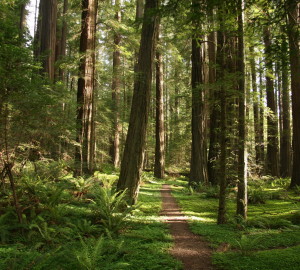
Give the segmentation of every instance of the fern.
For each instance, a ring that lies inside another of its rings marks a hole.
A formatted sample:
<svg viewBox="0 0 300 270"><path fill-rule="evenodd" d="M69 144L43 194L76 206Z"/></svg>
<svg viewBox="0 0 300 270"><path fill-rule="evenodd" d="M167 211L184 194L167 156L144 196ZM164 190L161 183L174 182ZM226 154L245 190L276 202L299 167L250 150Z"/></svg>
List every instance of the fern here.
<svg viewBox="0 0 300 270"><path fill-rule="evenodd" d="M96 214L100 219L101 224L104 231L107 235L114 234L118 234L120 230L126 227L126 217L132 212L134 208L133 206L129 207L126 203L125 196L126 198L126 190L124 191L118 192L113 188L109 185L105 185L99 188L95 194L95 200L94 198L95 206L95 210Z"/></svg>

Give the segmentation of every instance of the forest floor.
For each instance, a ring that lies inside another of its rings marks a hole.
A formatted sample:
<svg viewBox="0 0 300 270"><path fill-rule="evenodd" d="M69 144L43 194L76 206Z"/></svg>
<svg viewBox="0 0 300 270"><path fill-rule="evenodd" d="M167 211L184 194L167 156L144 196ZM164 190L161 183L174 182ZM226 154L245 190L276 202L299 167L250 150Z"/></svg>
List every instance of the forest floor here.
<svg viewBox="0 0 300 270"><path fill-rule="evenodd" d="M171 250L171 254L176 258L181 261L185 270L211 270L215 268L212 265L212 249L207 242L202 237L191 232L187 221L187 217L182 213L180 208L176 200L171 193L171 189L170 185L164 184L161 191L162 203L162 210L161 215L166 217L166 223L168 223L170 228L170 232L174 241L174 245Z"/></svg>
<svg viewBox="0 0 300 270"><path fill-rule="evenodd" d="M5 190L0 198L0 269L7 270L125 270L180 270L184 269L261 270L300 270L300 189L288 190L290 179L252 179L249 183L249 207L247 220L239 219L235 216L236 202L236 191L229 186L227 196L227 210L228 224L217 226L218 197L219 188L200 184L190 187L184 177L169 177L163 181L153 177L152 173L143 173L138 203L134 208L128 207L125 213L120 194L118 197L114 186L118 177L118 172L97 172L90 178L74 178L68 174L46 177L53 174L53 165L46 172L45 165L41 164L40 169L41 173L37 175L31 167L17 178L17 192L23 215L23 223L19 224L15 211L11 205L12 195L9 189L9 182L5 182Z"/></svg>

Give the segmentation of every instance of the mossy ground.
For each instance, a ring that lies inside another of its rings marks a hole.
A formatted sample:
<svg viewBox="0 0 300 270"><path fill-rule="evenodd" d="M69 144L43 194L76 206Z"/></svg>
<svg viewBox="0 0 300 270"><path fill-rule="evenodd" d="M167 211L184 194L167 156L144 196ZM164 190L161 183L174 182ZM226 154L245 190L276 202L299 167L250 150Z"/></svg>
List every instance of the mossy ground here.
<svg viewBox="0 0 300 270"><path fill-rule="evenodd" d="M236 204L234 190L228 190L227 215L229 221L227 225L217 225L216 222L218 206L218 200L212 196L206 194L205 188L199 188L199 192L191 190L187 185L186 181L177 180L169 182L173 184L173 194L178 200L185 214L190 217L190 227L193 232L204 236L215 250L213 257L213 262L218 268L226 270L254 270L277 270L300 269L300 258L299 254L300 246L300 200L299 193L286 190L288 180L284 180L272 182L268 181L250 181L250 188L256 189L263 193L258 196L264 196L265 203L249 204L248 215L248 220L244 221L240 219L236 220L235 215L235 210Z"/></svg>

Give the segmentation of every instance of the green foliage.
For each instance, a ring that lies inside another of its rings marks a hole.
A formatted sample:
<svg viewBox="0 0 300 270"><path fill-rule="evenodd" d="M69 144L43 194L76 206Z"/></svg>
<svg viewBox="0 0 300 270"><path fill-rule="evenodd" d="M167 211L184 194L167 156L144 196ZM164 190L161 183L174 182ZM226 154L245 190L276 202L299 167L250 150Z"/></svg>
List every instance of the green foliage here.
<svg viewBox="0 0 300 270"><path fill-rule="evenodd" d="M102 184L104 185L98 187L94 194L94 200L95 204L94 206L94 210L104 232L108 235L112 235L120 233L120 231L126 227L126 219L129 214L134 210L133 206L128 206L126 203L126 190L118 192L111 184L108 180Z"/></svg>
<svg viewBox="0 0 300 270"><path fill-rule="evenodd" d="M268 198L268 196L264 190L264 189L260 187L255 189L251 188L248 191L248 200L249 204L265 204Z"/></svg>
<svg viewBox="0 0 300 270"><path fill-rule="evenodd" d="M90 220L84 219L80 219L73 223L69 223L68 225L73 229L73 233L74 235L78 235L86 237L89 237L100 232L100 227L97 225L93 224Z"/></svg>
<svg viewBox="0 0 300 270"><path fill-rule="evenodd" d="M122 242L118 243L116 241L112 242L111 240L101 237L97 239L92 238L90 239L86 239L80 238L81 247L73 251L79 265L81 269L91 270L104 269L116 269L122 269L123 266L126 266L126 264L121 262L119 264L117 261L118 257L118 253L122 245Z"/></svg>
<svg viewBox="0 0 300 270"><path fill-rule="evenodd" d="M261 236L252 237L252 238L249 237L243 234L239 240L236 240L237 246L242 255L248 255L253 252L253 249L258 249L261 247L260 244L263 240Z"/></svg>

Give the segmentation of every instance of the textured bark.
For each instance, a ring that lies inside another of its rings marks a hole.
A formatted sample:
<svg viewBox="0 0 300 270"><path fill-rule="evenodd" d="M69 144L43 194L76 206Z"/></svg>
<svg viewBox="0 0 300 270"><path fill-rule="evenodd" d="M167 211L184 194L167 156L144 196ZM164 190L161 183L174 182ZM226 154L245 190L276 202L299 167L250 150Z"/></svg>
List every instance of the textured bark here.
<svg viewBox="0 0 300 270"><path fill-rule="evenodd" d="M291 135L290 112L290 96L288 84L288 68L287 49L288 45L285 37L283 37L282 42L282 57L281 61L282 87L282 108L281 112L282 118L282 134L280 152L280 173L281 177L291 177Z"/></svg>
<svg viewBox="0 0 300 270"><path fill-rule="evenodd" d="M164 93L163 65L162 55L158 47L156 53L156 128L155 133L156 131L155 138L156 136L155 154L154 176L158 178L164 178L165 170L165 142L164 119L164 105L163 101ZM157 43L159 43L159 28L157 34Z"/></svg>
<svg viewBox="0 0 300 270"><path fill-rule="evenodd" d="M119 180L117 186L118 190L123 190L127 189L128 201L130 204L134 204L137 199L140 182L140 178L142 167L145 145L146 131L150 106L151 85L152 75L152 68L155 51L156 36L158 21L158 17L155 11L158 7L158 0L147 0L145 6L145 12L142 29L138 63L136 69L135 75L134 90L128 132L126 140L124 152L122 160Z"/></svg>
<svg viewBox="0 0 300 270"><path fill-rule="evenodd" d="M80 52L83 56L80 63L77 96L77 134L76 141L81 146L76 146L75 153L75 175L88 174L92 173L94 166L94 152L95 148L94 146L95 142L94 131L95 127L94 122L94 79L95 57L95 36L96 26L97 8L98 4L97 0L82 0L82 14L80 44Z"/></svg>
<svg viewBox="0 0 300 270"><path fill-rule="evenodd" d="M300 186L300 75L300 51L299 47L300 39L299 27L300 19L300 4L295 1L290 0L288 3L288 30L289 42L290 54L291 76L292 105L293 127L293 162L292 175L290 187Z"/></svg>
<svg viewBox="0 0 300 270"><path fill-rule="evenodd" d="M120 102L121 80L121 53L120 49L121 37L120 33L115 32L114 37L114 41L113 64L113 68L112 91L112 96L113 128L113 134L111 146L111 159L113 164L115 168L118 168L120 164L120 135L121 131L120 116ZM121 21L120 0L116 0L115 5L117 9L115 16L115 19L119 24Z"/></svg>
<svg viewBox="0 0 300 270"><path fill-rule="evenodd" d="M226 193L227 181L226 158L226 137L227 127L226 122L227 118L226 111L226 92L223 80L224 80L224 71L226 70L225 59L225 54L224 56L225 50L224 48L225 44L225 33L219 30L217 34L217 45L218 43L217 50L216 62L217 66L217 72L216 76L220 86L220 100L221 98L220 111L221 114L220 119L220 130L221 128L220 137L220 167L219 182L220 186L219 201L218 213L217 224L223 224L227 222L226 217ZM223 29L224 25L222 17L222 14L219 14L220 29ZM220 6L222 9L222 0Z"/></svg>
<svg viewBox="0 0 300 270"><path fill-rule="evenodd" d="M216 185L218 181L218 170L217 168L219 148L219 141L218 126L220 122L220 112L219 108L220 102L220 98L218 90L215 84L216 80L216 70L215 66L216 62L216 32L211 32L208 37L209 42L208 45L209 69L209 74L210 96L211 101L210 112L210 139L208 157L208 179L211 184Z"/></svg>
<svg viewBox="0 0 300 270"><path fill-rule="evenodd" d="M194 183L208 183L207 164L207 142L206 138L207 132L207 115L205 103L206 95L206 88L204 85L205 81L204 76L204 51L203 44L200 43L202 37L197 34L196 33L192 40L192 111L192 141L191 154L190 177L190 184ZM197 0L193 0L193 6L194 12L199 12L200 8L199 1ZM195 22L195 26L199 24L198 22ZM200 31L197 28L196 31Z"/></svg>
<svg viewBox="0 0 300 270"><path fill-rule="evenodd" d="M267 118L267 139L268 143L267 148L267 173L273 176L277 177L279 176L278 159L278 121L276 113L277 109L276 106L274 90L273 74L272 61L271 42L270 29L266 26L264 29L265 58L266 74L266 82L267 102L267 106L270 110L269 114Z"/></svg>
<svg viewBox="0 0 300 270"><path fill-rule="evenodd" d="M61 25L57 28L56 35L57 33L56 43L56 47L55 62L56 62L62 59L66 56L66 49L67 29L67 23L66 16L68 9L68 0L64 0L63 4L62 13L60 10L59 14L62 14L62 21ZM65 77L64 70L59 67L56 67L55 74L55 80L59 80L64 81Z"/></svg>
<svg viewBox="0 0 300 270"><path fill-rule="evenodd" d="M57 0L41 0L39 7L39 14L38 19L37 32L35 36L35 57L42 62L42 72L47 74L48 78L52 81L54 79L55 69L55 59L56 37L57 13Z"/></svg>
<svg viewBox="0 0 300 270"><path fill-rule="evenodd" d="M257 84L256 79L257 81L256 70L254 48L252 45L249 49L250 51L250 61L251 75L251 79L253 95L253 113L255 140L256 165L259 167L262 163L261 157L260 136L260 128L259 107L259 96L257 88ZM256 171L259 172L259 170Z"/></svg>
<svg viewBox="0 0 300 270"><path fill-rule="evenodd" d="M243 11L244 7L243 0L238 0L238 46L237 69L240 73L238 82L239 92L239 103L238 142L238 180L237 203L237 207L236 214L242 216L245 220L247 217L247 162L246 139L246 129L245 125L246 111L246 97L245 82L244 43L244 16Z"/></svg>
<svg viewBox="0 0 300 270"><path fill-rule="evenodd" d="M265 170L265 155L264 136L264 106L261 105L259 108L259 143L260 149L261 171L261 175ZM265 96L263 92L263 74L262 69L259 69L259 79L260 97L260 102L263 103L264 97Z"/></svg>

